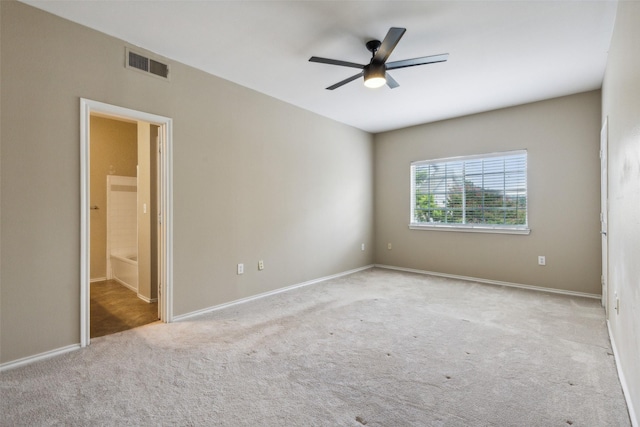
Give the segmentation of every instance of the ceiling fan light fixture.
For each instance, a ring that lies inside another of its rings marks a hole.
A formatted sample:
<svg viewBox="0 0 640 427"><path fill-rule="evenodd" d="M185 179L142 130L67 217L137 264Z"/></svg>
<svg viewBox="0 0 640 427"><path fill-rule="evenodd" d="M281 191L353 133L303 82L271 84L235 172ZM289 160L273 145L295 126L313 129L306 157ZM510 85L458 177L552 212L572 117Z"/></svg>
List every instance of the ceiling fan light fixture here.
<svg viewBox="0 0 640 427"><path fill-rule="evenodd" d="M386 84L386 79L383 77L372 77L370 78L365 80L364 85L369 88L378 88Z"/></svg>
<svg viewBox="0 0 640 427"><path fill-rule="evenodd" d="M384 64L370 64L364 68L364 85L369 88L378 88L386 84L386 68Z"/></svg>

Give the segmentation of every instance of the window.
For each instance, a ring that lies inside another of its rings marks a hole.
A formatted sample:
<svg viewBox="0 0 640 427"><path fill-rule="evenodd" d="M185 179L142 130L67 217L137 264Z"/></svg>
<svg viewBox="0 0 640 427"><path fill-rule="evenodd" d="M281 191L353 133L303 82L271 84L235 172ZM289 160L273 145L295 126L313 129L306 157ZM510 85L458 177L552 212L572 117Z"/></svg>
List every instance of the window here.
<svg viewBox="0 0 640 427"><path fill-rule="evenodd" d="M527 211L527 152L522 150L510 152L434 160L419 161L411 163L411 218L410 229L428 229L528 234Z"/></svg>

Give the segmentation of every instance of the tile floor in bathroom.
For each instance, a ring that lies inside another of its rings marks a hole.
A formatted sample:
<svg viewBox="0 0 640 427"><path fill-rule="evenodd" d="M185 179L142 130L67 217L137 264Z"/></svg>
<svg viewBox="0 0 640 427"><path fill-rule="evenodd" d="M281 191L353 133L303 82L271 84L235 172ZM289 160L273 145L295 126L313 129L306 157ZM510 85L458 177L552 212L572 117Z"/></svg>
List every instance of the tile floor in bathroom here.
<svg viewBox="0 0 640 427"><path fill-rule="evenodd" d="M90 308L90 337L94 338L119 332L158 321L158 302L148 303L137 297L136 293L114 280L103 281L91 283Z"/></svg>

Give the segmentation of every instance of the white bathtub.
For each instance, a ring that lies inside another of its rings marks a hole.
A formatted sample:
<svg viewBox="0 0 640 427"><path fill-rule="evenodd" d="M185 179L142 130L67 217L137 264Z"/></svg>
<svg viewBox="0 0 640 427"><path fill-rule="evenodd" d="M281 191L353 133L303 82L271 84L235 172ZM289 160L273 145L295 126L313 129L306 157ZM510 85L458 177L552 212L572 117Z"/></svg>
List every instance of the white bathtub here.
<svg viewBox="0 0 640 427"><path fill-rule="evenodd" d="M138 269L137 254L124 254L112 253L110 257L112 273L112 278L116 280L125 286L136 292L138 291Z"/></svg>

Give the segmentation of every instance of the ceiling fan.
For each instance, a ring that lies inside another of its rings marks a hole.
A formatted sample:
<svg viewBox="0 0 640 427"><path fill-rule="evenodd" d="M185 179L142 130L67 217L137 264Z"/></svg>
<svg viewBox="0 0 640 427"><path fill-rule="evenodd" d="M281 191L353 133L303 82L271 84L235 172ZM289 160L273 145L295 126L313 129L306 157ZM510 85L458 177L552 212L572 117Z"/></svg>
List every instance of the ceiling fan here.
<svg viewBox="0 0 640 427"><path fill-rule="evenodd" d="M400 85L385 71L396 69L447 61L449 53L415 58L385 63L398 43L406 31L406 28L398 28L394 27L390 28L383 41L373 40L366 42L366 48L373 54L369 64L365 65L344 61L312 56L308 61L361 69L361 72L326 88L328 90L334 90L364 75L364 82L365 86L372 88L382 87L385 83L392 89Z"/></svg>

